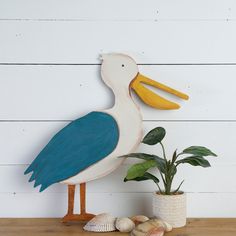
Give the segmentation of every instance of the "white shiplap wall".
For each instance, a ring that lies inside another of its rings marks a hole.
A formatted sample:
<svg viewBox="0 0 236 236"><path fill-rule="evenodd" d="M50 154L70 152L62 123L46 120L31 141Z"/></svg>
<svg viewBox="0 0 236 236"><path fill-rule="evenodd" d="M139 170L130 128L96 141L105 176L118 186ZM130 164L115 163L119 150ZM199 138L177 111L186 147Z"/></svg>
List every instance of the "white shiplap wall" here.
<svg viewBox="0 0 236 236"><path fill-rule="evenodd" d="M194 144L205 145L220 155L217 159L212 159L212 168L207 169L182 167L176 180L185 179L184 189L188 194L188 217L236 217L236 172L235 149L236 117L236 79L236 0L149 0L122 0L118 1L104 0L0 0L0 217L62 217L66 210L66 186L55 185L41 194L27 182L28 177L23 175L23 171L55 132L70 121L90 111L110 106L113 101L112 93L99 80L99 53L108 52L127 52L134 56L140 66L140 71L154 79L186 92L191 98L189 102L182 102L182 109L177 111L156 111L141 104L144 120L145 132L156 126L164 126L167 130L166 144L169 155L176 147L183 148ZM88 184L88 210L95 213L110 212L116 215L151 214L151 194L156 187L150 182L124 184L122 180L130 162L128 162L109 176ZM159 152L155 148L151 150L144 146L140 146L139 151Z"/></svg>

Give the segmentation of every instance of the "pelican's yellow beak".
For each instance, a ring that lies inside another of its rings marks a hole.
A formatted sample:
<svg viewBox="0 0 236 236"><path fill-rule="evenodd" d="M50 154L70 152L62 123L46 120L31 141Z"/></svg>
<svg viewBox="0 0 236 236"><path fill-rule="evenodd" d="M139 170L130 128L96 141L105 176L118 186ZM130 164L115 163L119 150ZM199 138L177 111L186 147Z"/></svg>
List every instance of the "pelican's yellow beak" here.
<svg viewBox="0 0 236 236"><path fill-rule="evenodd" d="M181 107L176 103L172 102L156 94L150 90L143 86L143 84L151 85L152 86L181 98L187 100L189 99L188 95L185 94L169 87L165 85L148 78L139 73L137 75L131 83L130 85L136 93L143 101L143 102L152 107L159 109L168 110L174 109L178 109Z"/></svg>

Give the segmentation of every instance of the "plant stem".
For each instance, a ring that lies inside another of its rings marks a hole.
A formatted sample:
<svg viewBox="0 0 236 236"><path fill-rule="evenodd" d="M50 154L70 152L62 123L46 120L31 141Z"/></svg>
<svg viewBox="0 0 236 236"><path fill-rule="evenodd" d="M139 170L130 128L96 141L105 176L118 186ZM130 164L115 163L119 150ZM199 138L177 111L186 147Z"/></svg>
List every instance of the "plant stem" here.
<svg viewBox="0 0 236 236"><path fill-rule="evenodd" d="M184 181L185 180L183 180L178 187L173 193L173 194L178 192L180 188Z"/></svg>
<svg viewBox="0 0 236 236"><path fill-rule="evenodd" d="M166 156L166 154L164 146L162 142L160 142L161 148L162 146L163 156L165 161L166 169L166 173L165 173L163 178L162 178L164 185L165 190L165 194L169 195L170 194L170 190L171 186L170 179L168 175L169 175L169 169L168 162Z"/></svg>
<svg viewBox="0 0 236 236"><path fill-rule="evenodd" d="M170 195L172 183L171 177L170 179L167 175L166 178L167 176L166 180L167 178L166 183L165 193L168 195Z"/></svg>
<svg viewBox="0 0 236 236"><path fill-rule="evenodd" d="M158 187L160 193L162 194L163 193L158 183L156 183Z"/></svg>
<svg viewBox="0 0 236 236"><path fill-rule="evenodd" d="M162 143L161 141L160 144L162 148L164 159L167 161L165 149L163 144Z"/></svg>
<svg viewBox="0 0 236 236"><path fill-rule="evenodd" d="M162 173L160 171L160 173L164 186L166 185L166 180L164 178Z"/></svg>

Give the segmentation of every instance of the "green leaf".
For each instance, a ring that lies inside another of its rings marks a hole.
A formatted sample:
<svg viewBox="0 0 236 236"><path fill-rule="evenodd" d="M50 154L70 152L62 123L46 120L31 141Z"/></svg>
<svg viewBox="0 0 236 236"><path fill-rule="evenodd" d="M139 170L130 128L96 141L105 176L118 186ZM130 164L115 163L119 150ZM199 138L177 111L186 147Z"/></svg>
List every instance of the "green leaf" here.
<svg viewBox="0 0 236 236"><path fill-rule="evenodd" d="M188 148L184 150L183 149L183 153L192 154L198 156L217 156L217 155L207 148L202 146L192 146Z"/></svg>
<svg viewBox="0 0 236 236"><path fill-rule="evenodd" d="M170 171L169 172L171 176L173 176L177 173L177 169L175 165L173 164L171 164L169 168L170 168Z"/></svg>
<svg viewBox="0 0 236 236"><path fill-rule="evenodd" d="M164 159L159 157L155 155L148 154L142 153L132 153L128 154L120 157L132 158L136 158L146 160L146 161L151 160L155 160L156 162L156 166L163 174L165 171L165 161Z"/></svg>
<svg viewBox="0 0 236 236"><path fill-rule="evenodd" d="M161 142L165 136L166 132L164 128L160 127L157 127L155 128L148 133L144 138L142 142L149 145L154 145Z"/></svg>
<svg viewBox="0 0 236 236"><path fill-rule="evenodd" d="M156 165L156 161L152 160L149 160L142 163L139 163L135 164L128 169L126 179L129 180L139 177L142 177L146 171L152 167L155 167Z"/></svg>
<svg viewBox="0 0 236 236"><path fill-rule="evenodd" d="M172 164L174 164L177 158L177 150L175 150L174 154L173 152L172 160Z"/></svg>
<svg viewBox="0 0 236 236"><path fill-rule="evenodd" d="M189 156L191 157L187 157L183 159L176 161L177 164L180 164L187 163L191 165L196 166L209 167L211 166L209 162L207 161L209 160L207 160L201 156Z"/></svg>
<svg viewBox="0 0 236 236"><path fill-rule="evenodd" d="M146 160L151 160L160 159L165 160L155 155L143 153L131 153L129 154L118 157L121 158L126 157L126 158L130 157L131 158L136 158Z"/></svg>
<svg viewBox="0 0 236 236"><path fill-rule="evenodd" d="M153 175L148 172L145 172L143 176L134 178L133 179L129 179L125 178L124 181L124 182L131 181L139 181L152 180L156 183L159 183L159 179Z"/></svg>

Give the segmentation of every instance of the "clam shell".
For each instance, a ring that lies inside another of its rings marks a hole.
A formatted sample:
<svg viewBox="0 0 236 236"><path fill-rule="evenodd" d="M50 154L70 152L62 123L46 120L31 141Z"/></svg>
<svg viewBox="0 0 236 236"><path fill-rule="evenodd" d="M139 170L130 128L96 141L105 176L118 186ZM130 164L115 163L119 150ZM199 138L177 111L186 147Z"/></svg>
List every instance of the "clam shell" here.
<svg viewBox="0 0 236 236"><path fill-rule="evenodd" d="M107 213L103 213L96 216L88 222L87 223L84 227L83 229L87 231L98 232L109 232L114 231L116 230L115 225L116 218L111 215L112 214Z"/></svg>
<svg viewBox="0 0 236 236"><path fill-rule="evenodd" d="M137 225L144 222L148 221L150 219L146 216L142 215L137 215L132 217L131 216L131 220L136 224L134 225Z"/></svg>
<svg viewBox="0 0 236 236"><path fill-rule="evenodd" d="M132 231L131 234L131 236L163 236L164 234L164 232L171 231L172 227L167 223L159 219L152 219L150 220L149 220L136 226Z"/></svg>
<svg viewBox="0 0 236 236"><path fill-rule="evenodd" d="M117 218L115 226L117 227L115 228L121 232L130 232L134 229L135 225L133 221L130 219L126 217L124 218Z"/></svg>

